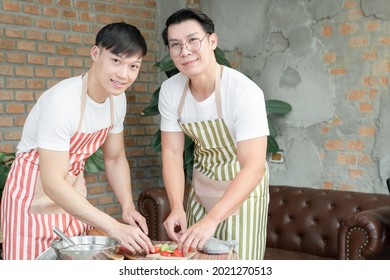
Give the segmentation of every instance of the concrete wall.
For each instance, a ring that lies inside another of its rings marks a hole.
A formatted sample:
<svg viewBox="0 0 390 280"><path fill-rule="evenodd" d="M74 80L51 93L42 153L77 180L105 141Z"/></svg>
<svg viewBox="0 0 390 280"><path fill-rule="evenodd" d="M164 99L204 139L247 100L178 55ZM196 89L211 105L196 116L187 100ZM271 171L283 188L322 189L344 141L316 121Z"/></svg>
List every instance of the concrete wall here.
<svg viewBox="0 0 390 280"><path fill-rule="evenodd" d="M198 7L214 20L219 41L219 46L226 54L233 66L249 76L263 89L266 99L278 99L290 102L294 111L283 117L269 116L278 129L279 134L277 140L284 153L284 163L270 163L271 175L271 184L284 184L331 189L354 190L369 192L388 193L384 180L390 176L390 97L389 92L390 60L390 7L387 0L247 0L243 1L227 0L201 1ZM167 11L175 10L178 6L168 6L165 1L160 9Z"/></svg>

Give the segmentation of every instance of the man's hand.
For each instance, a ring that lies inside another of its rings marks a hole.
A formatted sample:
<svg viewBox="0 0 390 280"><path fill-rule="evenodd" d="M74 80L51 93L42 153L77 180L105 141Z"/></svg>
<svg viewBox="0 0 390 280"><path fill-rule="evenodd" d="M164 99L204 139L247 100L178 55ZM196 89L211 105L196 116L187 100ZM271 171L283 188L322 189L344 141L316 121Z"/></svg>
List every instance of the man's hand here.
<svg viewBox="0 0 390 280"><path fill-rule="evenodd" d="M164 222L164 226L166 230L168 235L173 241L178 242L183 233L187 230L186 214L185 214L184 210L180 211L172 211L165 221ZM176 232L175 233L175 228L178 228L176 227L180 227L180 231Z"/></svg>
<svg viewBox="0 0 390 280"><path fill-rule="evenodd" d="M124 209L122 214L122 218L124 222L129 224L130 225L138 227L142 230L142 232L148 235L148 229L147 225L146 220L136 209L132 208L128 208Z"/></svg>

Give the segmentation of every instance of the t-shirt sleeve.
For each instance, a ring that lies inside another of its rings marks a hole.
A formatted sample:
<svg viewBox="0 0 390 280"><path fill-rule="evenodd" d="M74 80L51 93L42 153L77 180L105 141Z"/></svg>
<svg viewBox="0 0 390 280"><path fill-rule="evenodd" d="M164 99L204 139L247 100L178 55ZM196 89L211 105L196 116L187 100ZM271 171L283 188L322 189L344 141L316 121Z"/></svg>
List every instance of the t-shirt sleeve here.
<svg viewBox="0 0 390 280"><path fill-rule="evenodd" d="M126 97L125 93L113 98L115 115L114 120L114 125L110 132L110 133L114 133L113 134L122 132L124 128L124 122L126 114L126 110L127 104Z"/></svg>
<svg viewBox="0 0 390 280"><path fill-rule="evenodd" d="M159 99L158 106L161 117L160 126L161 131L174 132L182 131L182 130L178 123L178 118L179 118L177 110L178 104L181 96L177 96L174 99L174 95L170 91L167 86L163 83L160 89Z"/></svg>
<svg viewBox="0 0 390 280"><path fill-rule="evenodd" d="M267 117L263 92L256 86L251 86L246 88L240 98L236 101L238 105L236 111L235 123L234 127L236 128L236 141L241 141L264 136L268 136L269 134L268 122Z"/></svg>
<svg viewBox="0 0 390 280"><path fill-rule="evenodd" d="M72 111L71 107L64 103L60 100L56 100L52 98L47 98L36 104L39 106L38 125L37 145L41 148L58 151L69 151L70 144L70 140L76 129L74 125L78 125L73 121L78 119L80 115L75 115L77 112Z"/></svg>

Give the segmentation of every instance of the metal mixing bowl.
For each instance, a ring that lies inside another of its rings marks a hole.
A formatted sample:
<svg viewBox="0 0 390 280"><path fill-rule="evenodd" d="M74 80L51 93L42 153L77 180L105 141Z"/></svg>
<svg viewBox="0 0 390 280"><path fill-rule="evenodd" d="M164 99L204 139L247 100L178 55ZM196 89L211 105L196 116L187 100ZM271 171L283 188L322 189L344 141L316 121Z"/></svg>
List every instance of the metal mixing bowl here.
<svg viewBox="0 0 390 280"><path fill-rule="evenodd" d="M66 242L61 239L51 242L51 246L55 251L57 255L60 260L107 260L112 259L112 257L116 252L120 242L118 239L112 237L106 236L74 236L69 238L75 242L76 246L69 246Z"/></svg>

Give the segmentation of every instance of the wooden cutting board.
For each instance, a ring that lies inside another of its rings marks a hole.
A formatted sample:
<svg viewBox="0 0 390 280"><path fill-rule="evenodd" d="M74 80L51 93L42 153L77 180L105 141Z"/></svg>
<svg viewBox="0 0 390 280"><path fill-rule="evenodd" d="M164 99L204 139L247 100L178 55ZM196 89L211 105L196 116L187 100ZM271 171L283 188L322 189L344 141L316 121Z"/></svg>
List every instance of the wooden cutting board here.
<svg viewBox="0 0 390 280"><path fill-rule="evenodd" d="M165 256L161 256L160 253L150 254L146 255L146 258L152 259L165 260L184 260L189 259L194 256L194 255L198 253L198 251L192 251L194 252L189 252L188 255L187 255L183 257L173 257L175 256L169 257Z"/></svg>

